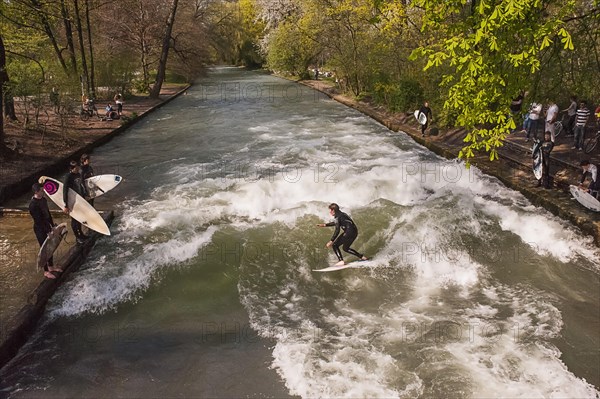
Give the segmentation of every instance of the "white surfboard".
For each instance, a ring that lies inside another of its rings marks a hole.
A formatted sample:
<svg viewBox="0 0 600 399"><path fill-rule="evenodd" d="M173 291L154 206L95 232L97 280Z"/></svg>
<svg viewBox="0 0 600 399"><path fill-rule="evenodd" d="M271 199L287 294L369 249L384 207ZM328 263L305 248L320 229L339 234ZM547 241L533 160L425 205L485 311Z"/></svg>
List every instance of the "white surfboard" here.
<svg viewBox="0 0 600 399"><path fill-rule="evenodd" d="M111 190L121 183L122 177L118 175L106 174L102 175L93 176L84 180L90 196L90 198L95 198L100 196Z"/></svg>
<svg viewBox="0 0 600 399"><path fill-rule="evenodd" d="M543 154L541 150L541 145L539 145L539 143L534 144L534 145L532 149L533 159L533 172L536 179L542 179Z"/></svg>
<svg viewBox="0 0 600 399"><path fill-rule="evenodd" d="M61 223L53 228L44 242L40 248L37 259L37 266L39 269L43 269L58 247L60 243L64 237L67 233L67 227L66 223Z"/></svg>
<svg viewBox="0 0 600 399"><path fill-rule="evenodd" d="M110 235L110 231L103 218L98 213L86 200L71 189L69 189L68 198L68 206L71 211L69 215L87 227L104 235ZM44 190L49 197L59 208L64 209L65 205L63 198L63 184L56 180L46 176L41 176L38 181L43 185Z"/></svg>
<svg viewBox="0 0 600 399"><path fill-rule="evenodd" d="M587 208L596 212L600 212L600 202L590 194L584 189L579 188L579 187L574 185L570 185L570 191L574 198L581 204Z"/></svg>
<svg viewBox="0 0 600 399"><path fill-rule="evenodd" d="M416 118L419 123L419 124L424 125L427 123L427 117L424 113L420 113L419 109L414 112L415 119Z"/></svg>
<svg viewBox="0 0 600 399"><path fill-rule="evenodd" d="M347 263L348 264L338 266L334 265L321 269L313 269L313 271L318 272L329 272L347 269L350 268L359 268L368 267L369 265L369 260L361 261L360 259L359 261L355 261Z"/></svg>

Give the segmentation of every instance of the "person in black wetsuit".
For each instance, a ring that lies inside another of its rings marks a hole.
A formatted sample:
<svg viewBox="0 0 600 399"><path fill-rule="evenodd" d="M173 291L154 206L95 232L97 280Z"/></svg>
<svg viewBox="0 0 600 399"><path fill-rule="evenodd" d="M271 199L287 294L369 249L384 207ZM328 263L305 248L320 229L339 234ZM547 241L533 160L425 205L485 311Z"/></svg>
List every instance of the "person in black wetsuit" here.
<svg viewBox="0 0 600 399"><path fill-rule="evenodd" d="M68 206L68 194L69 188L73 190L84 198L88 197L87 191L81 177L80 168L76 161L70 161L69 172L64 182L63 191L63 199L66 207L62 210L68 215L71 211ZM82 244L88 237L83 234L81 223L73 218L71 218L71 226L78 244Z"/></svg>
<svg viewBox="0 0 600 399"><path fill-rule="evenodd" d="M81 177L82 181L82 182L86 179L91 177L94 176L94 172L93 168L90 164L91 160L89 155L87 154L82 154L80 158ZM92 199L87 199L88 203L90 203L93 207L94 203L94 198L90 198Z"/></svg>
<svg viewBox="0 0 600 399"><path fill-rule="evenodd" d="M542 151L542 176L537 185L538 187L542 186L546 189L551 189L550 176L550 154L554 147L554 143L551 139L551 132L547 131L545 132L544 141L540 145L540 151Z"/></svg>
<svg viewBox="0 0 600 399"><path fill-rule="evenodd" d="M334 217L335 221L325 224L317 224L318 227L330 227L335 226L335 230L330 241L326 244L326 248L333 247L333 250L339 261L335 266L340 266L345 264L342 254L339 247L341 246L344 251L357 257L361 260L367 260L368 258L349 247L358 236L358 229L354 222L346 213L342 212L337 204L333 203L329 205L330 214ZM340 236L340 229L342 230L342 234Z"/></svg>
<svg viewBox="0 0 600 399"><path fill-rule="evenodd" d="M581 177L579 187L586 190L584 183L588 175L591 180L587 188L588 192L597 199L599 199L600 187L600 182L598 179L598 170L597 165L591 164L589 160L584 160L580 162L580 166L583 172Z"/></svg>
<svg viewBox="0 0 600 399"><path fill-rule="evenodd" d="M46 199L44 196L43 188L40 184L36 183L32 187L33 193L34 193L29 204L29 212L34 220L33 230L40 247L42 246L51 230L55 226ZM53 257L50 258L45 266L44 264L44 276L49 279L54 279L57 277L51 272L62 272L62 269L53 267Z"/></svg>
<svg viewBox="0 0 600 399"><path fill-rule="evenodd" d="M419 110L419 115L424 114L425 115L427 119L425 124L421 125L421 130L422 136L425 136L425 132L429 124L432 120L432 112L430 107L428 101L425 101L423 105Z"/></svg>

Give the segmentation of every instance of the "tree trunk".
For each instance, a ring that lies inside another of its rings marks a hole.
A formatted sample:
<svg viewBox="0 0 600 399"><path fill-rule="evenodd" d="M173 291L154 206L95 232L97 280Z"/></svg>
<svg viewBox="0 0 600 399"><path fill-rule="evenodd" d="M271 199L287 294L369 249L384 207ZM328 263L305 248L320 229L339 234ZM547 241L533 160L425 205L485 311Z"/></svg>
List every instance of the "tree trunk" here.
<svg viewBox="0 0 600 399"><path fill-rule="evenodd" d="M42 6L38 0L34 0L32 3L36 10L39 10L39 15L45 32L49 39L51 43L55 53L63 69L68 76L69 74L68 69L65 61L63 57L55 36L52 30L50 23L48 19L47 13L41 10Z"/></svg>
<svg viewBox="0 0 600 399"><path fill-rule="evenodd" d="M90 93L90 82L88 72L84 42L82 25L80 16L78 0L73 1L75 9L74 8L75 14L76 27L78 34L78 38L80 49L82 68L82 74L86 91L86 93Z"/></svg>
<svg viewBox="0 0 600 399"><path fill-rule="evenodd" d="M71 64L71 68L74 75L77 75L77 64L73 36L73 32L71 22L66 5L64 0L61 0L61 13L65 29L65 35L67 42L67 47L70 59Z"/></svg>
<svg viewBox="0 0 600 399"><path fill-rule="evenodd" d="M166 71L166 67L171 40L172 29L175 21L175 17L178 3L178 0L172 0L171 10L167 20L165 34L163 38L163 42L156 79L151 91L149 97L157 99L159 96L161 88L165 78Z"/></svg>
<svg viewBox="0 0 600 399"><path fill-rule="evenodd" d="M6 60L5 51L3 40L0 34L0 107L3 102L3 91L4 83L9 80L8 75L5 69L6 64ZM5 137L4 128L4 119L3 114L4 113L0 112L0 154L7 152L7 149L4 141Z"/></svg>
<svg viewBox="0 0 600 399"><path fill-rule="evenodd" d="M9 90L4 96L4 115L8 118L13 121L17 121L18 119L16 115L14 103L14 100Z"/></svg>
<svg viewBox="0 0 600 399"><path fill-rule="evenodd" d="M139 41L141 58L140 62L142 67L143 75L143 82L144 90L149 91L149 79L150 81L149 73L148 50L148 46L146 38L146 29L147 28L143 27L140 33ZM144 26L147 20L147 12L142 1L139 1L138 4L140 16L139 17L142 26Z"/></svg>
<svg viewBox="0 0 600 399"><path fill-rule="evenodd" d="M92 34L90 21L89 8L89 0L85 0L85 14L87 29L88 40L88 44L90 56L90 83L91 97L94 98L96 97L95 88L96 88L95 83L95 77L94 56L92 42Z"/></svg>

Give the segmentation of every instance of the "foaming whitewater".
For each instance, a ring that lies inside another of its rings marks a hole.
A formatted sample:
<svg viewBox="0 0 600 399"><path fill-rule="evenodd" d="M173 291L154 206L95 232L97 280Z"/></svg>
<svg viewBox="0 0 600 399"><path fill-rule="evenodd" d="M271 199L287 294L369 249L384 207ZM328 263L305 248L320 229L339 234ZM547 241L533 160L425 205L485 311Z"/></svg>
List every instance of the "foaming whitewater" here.
<svg viewBox="0 0 600 399"><path fill-rule="evenodd" d="M182 150L152 164L152 186L119 204L112 236L100 243L102 256L93 259L54 299L51 314L56 317L105 312L126 303L138 301L171 270L207 266L201 252L225 237L255 256L241 256L235 264L239 297L254 330L273 342L271 367L280 375L290 394L305 397L598 397L597 388L573 373L563 359L564 333L568 328L564 305L571 299L585 308L587 297L561 290L558 282L581 271L598 278L600 255L589 238L476 168L466 169L462 162L440 159L401 134L393 133L359 114L324 100L318 104L291 104L275 117L260 112L269 105L236 104L236 112L244 112L229 139L230 125L218 137ZM361 232L353 247L373 258L367 267L323 274L311 272L336 260L324 246L333 231L315 227L328 219L327 204L336 202L354 218ZM224 120L231 119L231 110L222 104L211 115L222 113ZM193 133L197 140L210 133L202 131ZM221 268L232 263L217 259Z"/></svg>

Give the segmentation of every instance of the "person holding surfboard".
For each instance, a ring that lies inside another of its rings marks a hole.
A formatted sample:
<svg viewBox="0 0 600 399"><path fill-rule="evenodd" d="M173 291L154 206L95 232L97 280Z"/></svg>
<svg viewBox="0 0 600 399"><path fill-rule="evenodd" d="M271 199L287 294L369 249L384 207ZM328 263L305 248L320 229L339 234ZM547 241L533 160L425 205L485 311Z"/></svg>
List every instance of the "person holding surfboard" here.
<svg viewBox="0 0 600 399"><path fill-rule="evenodd" d="M71 211L68 206L68 191L71 189L84 198L88 198L88 193L82 178L79 164L74 160L70 162L69 169L69 173L65 179L63 191L63 200L65 204L63 211L68 215ZM81 244L89 237L83 234L81 223L75 219L71 217L71 226L78 244Z"/></svg>
<svg viewBox="0 0 600 399"><path fill-rule="evenodd" d="M361 260L367 260L369 259L349 246L354 242L358 235L358 228L349 215L341 211L339 207L336 203L329 204L329 208L330 215L334 217L334 222L317 224L318 227L331 227L335 226L335 230L330 241L327 242L326 246L327 248L332 247L334 252L338 259L336 266L340 266L345 265L342 254L340 250L340 245L344 251L357 257ZM340 230L342 230L342 234L340 236Z"/></svg>
<svg viewBox="0 0 600 399"><path fill-rule="evenodd" d="M55 225L50 212L44 193L42 185L36 183L32 185L33 196L29 204L29 212L34 220L33 230L40 247L43 245L48 235L52 230ZM44 266L44 277L50 279L54 279L57 277L51 272L62 272L62 269L54 267L52 256Z"/></svg>
<svg viewBox="0 0 600 399"><path fill-rule="evenodd" d="M597 179L598 176L597 171L597 165L591 164L589 160L584 160L579 163L582 169L582 175L579 186L580 188L585 189L584 183L588 174L591 178L591 181L588 186L587 189L590 194L597 199L600 189L600 185Z"/></svg>
<svg viewBox="0 0 600 399"><path fill-rule="evenodd" d="M546 189L550 189L550 154L554 147L554 143L552 140L552 134L550 131L546 131L544 137L544 141L540 145L540 150L542 154L542 162L541 166L542 170L542 175L538 182L538 187L542 186Z"/></svg>
<svg viewBox="0 0 600 399"><path fill-rule="evenodd" d="M425 123L421 124L421 132L423 137L424 135L429 123L432 119L432 112L430 107L428 101L425 101L423 105L419 110L419 117L421 114L425 115L426 119Z"/></svg>
<svg viewBox="0 0 600 399"><path fill-rule="evenodd" d="M90 164L90 155L83 153L80 158L81 180L84 181L89 178L93 176L94 176L94 172L93 168ZM86 200L93 206L94 202L94 198L91 198Z"/></svg>

